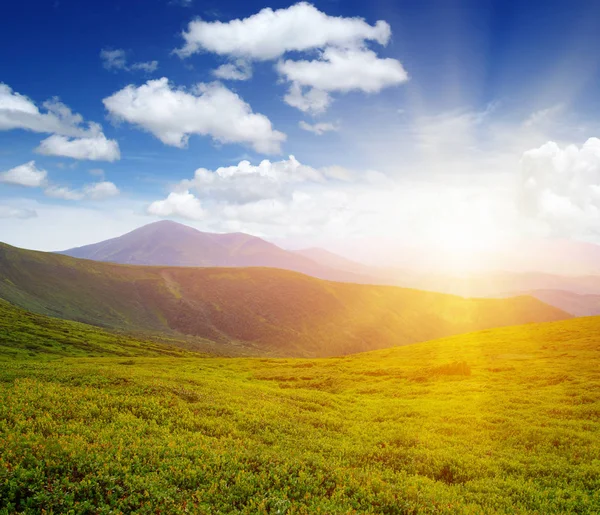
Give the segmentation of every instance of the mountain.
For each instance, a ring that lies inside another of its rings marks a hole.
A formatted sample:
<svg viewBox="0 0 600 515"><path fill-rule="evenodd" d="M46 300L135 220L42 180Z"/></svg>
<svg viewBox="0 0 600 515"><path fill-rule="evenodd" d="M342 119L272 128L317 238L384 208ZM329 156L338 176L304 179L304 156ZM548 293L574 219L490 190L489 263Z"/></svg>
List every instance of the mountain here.
<svg viewBox="0 0 600 515"><path fill-rule="evenodd" d="M395 287L328 282L290 271L256 267L240 268L144 267L83 260L57 254L29 251L0 244L0 298L35 313L82 322L108 328L149 334L188 335L269 354L305 356L331 356L394 346L491 327L565 319L571 316L532 297L500 299L473 299Z"/></svg>
<svg viewBox="0 0 600 515"><path fill-rule="evenodd" d="M302 256L322 265L336 269L369 276L378 277L378 269L351 260L321 248L314 247L312 248L302 249L293 251L294 253Z"/></svg>
<svg viewBox="0 0 600 515"><path fill-rule="evenodd" d="M547 274L535 272L492 272L462 276L458 276L435 274L423 274L405 275L400 282L404 286L465 296L477 296L481 297L496 296L508 296L517 294L528 294L533 291L544 290L559 290L571 292L581 295L600 294L600 276L574 276Z"/></svg>
<svg viewBox="0 0 600 515"><path fill-rule="evenodd" d="M356 262L320 248L311 248L293 251L285 250L260 238L241 233L219 234L202 232L188 226L170 221L161 221L144 226L122 236L94 244L58 252L73 257L123 264L188 267L268 267L294 271L322 279L363 284L394 285L404 287L470 297L505 297L518 292L529 292L545 290L560 290L577 294L600 294L600 276L574 276L539 273L509 272L491 272L463 276L375 267ZM576 250L586 256L593 254L594 245L581 244L568 247L572 254ZM563 303L554 303L557 296L551 296L547 302L562 309ZM576 314L588 311L577 308Z"/></svg>
<svg viewBox="0 0 600 515"><path fill-rule="evenodd" d="M302 255L285 250L260 238L241 233L220 234L203 232L182 224L170 221L161 221L144 226L122 236L94 244L58 252L73 257L123 264L162 266L208 267L270 267L295 271L324 279L366 283L373 282L367 277L363 277L350 271L341 270L320 264Z"/></svg>
<svg viewBox="0 0 600 515"><path fill-rule="evenodd" d="M535 290L528 292L520 292L521 295L530 295L544 302L560 309L575 316L583 317L600 315L600 295L586 294L579 294L568 291L560 290Z"/></svg>

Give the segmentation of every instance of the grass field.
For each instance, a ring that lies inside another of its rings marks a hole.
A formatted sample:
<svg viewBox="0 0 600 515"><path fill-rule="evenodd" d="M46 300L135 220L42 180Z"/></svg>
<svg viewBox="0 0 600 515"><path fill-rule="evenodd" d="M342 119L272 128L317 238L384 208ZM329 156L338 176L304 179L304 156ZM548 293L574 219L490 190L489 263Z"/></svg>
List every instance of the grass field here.
<svg viewBox="0 0 600 515"><path fill-rule="evenodd" d="M128 356L5 360L0 367L0 513L219 513L275 514L404 513L600 513L600 318L581 319L492 330L364 354L319 360L192 357L166 357Z"/></svg>
<svg viewBox="0 0 600 515"><path fill-rule="evenodd" d="M238 348L231 344L226 346L196 337L187 339L184 335L163 335L151 333L146 336L140 335L134 336L124 332L110 331L86 324L50 317L29 312L0 299L0 362L9 359L53 359L59 357L97 357L120 356L196 356L200 353L215 355L249 355L252 351L245 346Z"/></svg>

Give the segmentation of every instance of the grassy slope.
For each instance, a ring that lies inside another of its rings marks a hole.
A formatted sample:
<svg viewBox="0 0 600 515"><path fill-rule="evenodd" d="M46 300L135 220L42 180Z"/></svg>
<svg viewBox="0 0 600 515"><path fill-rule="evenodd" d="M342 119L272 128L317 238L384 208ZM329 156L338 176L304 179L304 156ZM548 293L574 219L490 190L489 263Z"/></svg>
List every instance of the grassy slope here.
<svg viewBox="0 0 600 515"><path fill-rule="evenodd" d="M252 355L251 349L222 344L198 338L174 337L163 335L134 335L115 330L111 331L83 323L65 320L29 312L0 299L0 363L7 360L36 358L53 359L64 357L153 356L194 357L208 354L218 356L247 356Z"/></svg>
<svg viewBox="0 0 600 515"><path fill-rule="evenodd" d="M120 356L171 356L175 357L190 356L191 354L175 346L132 337L124 334L115 334L89 325L54 318L25 311L0 299L0 360L40 358Z"/></svg>
<svg viewBox="0 0 600 515"><path fill-rule="evenodd" d="M530 297L507 299L465 299L454 296L393 287L360 285L328 282L288 271L262 268L229 269L225 268L175 268L126 266L75 259L65 256L23 250L0 244L0 297L34 312L127 331L178 332L218 342L241 342L250 348L286 355L325 356L389 347L483 328L569 318L567 314Z"/></svg>
<svg viewBox="0 0 600 515"><path fill-rule="evenodd" d="M600 317L485 331L415 345L341 358L310 360L132 358L125 362L118 358L72 359L7 363L0 367L0 508L0 513L38 512L109 513L330 513L600 513Z"/></svg>

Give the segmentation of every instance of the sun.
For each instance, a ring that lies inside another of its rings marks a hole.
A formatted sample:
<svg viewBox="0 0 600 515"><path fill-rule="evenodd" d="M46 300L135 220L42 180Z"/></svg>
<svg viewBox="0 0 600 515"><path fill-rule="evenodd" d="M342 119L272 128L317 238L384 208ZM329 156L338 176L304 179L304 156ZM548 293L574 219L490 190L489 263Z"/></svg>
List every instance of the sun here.
<svg viewBox="0 0 600 515"><path fill-rule="evenodd" d="M432 243L433 251L439 253L436 260L442 268L446 268L451 271L464 273L475 272L487 268L491 257L499 248L499 236L496 232L489 229L483 230L475 224L464 222L460 223L445 223L440 226Z"/></svg>

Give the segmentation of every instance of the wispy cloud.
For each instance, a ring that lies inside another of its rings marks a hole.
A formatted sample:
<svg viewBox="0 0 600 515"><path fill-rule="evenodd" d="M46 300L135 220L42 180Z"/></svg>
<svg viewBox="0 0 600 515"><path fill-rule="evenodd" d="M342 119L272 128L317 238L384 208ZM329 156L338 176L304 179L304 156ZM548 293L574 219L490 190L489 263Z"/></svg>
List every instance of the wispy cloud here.
<svg viewBox="0 0 600 515"><path fill-rule="evenodd" d="M102 49L100 55L104 68L108 70L121 70L130 72L137 71L141 71L147 73L154 73L158 68L158 61L136 62L128 65L127 53L122 49Z"/></svg>

